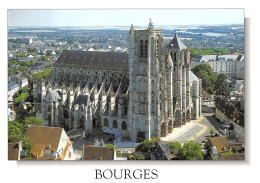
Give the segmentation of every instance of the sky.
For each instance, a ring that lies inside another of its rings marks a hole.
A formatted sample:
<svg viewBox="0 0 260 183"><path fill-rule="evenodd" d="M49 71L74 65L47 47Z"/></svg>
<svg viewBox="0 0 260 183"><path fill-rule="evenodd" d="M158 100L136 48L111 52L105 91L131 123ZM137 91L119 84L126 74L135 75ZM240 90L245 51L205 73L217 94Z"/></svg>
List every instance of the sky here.
<svg viewBox="0 0 260 183"><path fill-rule="evenodd" d="M18 10L8 10L8 26L118 26L128 26L132 24L138 26L148 25L150 17L155 25L179 25L216 24L244 24L244 9L108 9L70 10L22 10L16 9Z"/></svg>

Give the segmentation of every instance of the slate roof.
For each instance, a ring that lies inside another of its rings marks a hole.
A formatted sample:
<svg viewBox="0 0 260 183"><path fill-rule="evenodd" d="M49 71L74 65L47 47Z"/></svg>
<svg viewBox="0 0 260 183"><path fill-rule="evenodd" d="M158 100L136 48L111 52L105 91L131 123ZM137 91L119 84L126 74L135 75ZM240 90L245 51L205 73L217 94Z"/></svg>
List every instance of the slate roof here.
<svg viewBox="0 0 260 183"><path fill-rule="evenodd" d="M88 103L88 95L79 94L77 98L76 99L73 104L75 105L76 104L82 105L83 104L86 106Z"/></svg>
<svg viewBox="0 0 260 183"><path fill-rule="evenodd" d="M74 66L91 68L98 69L107 69L120 70L124 70L128 71L129 66L128 65L128 53L108 52L89 51L71 50L64 50L59 57L56 62L55 65L67 65Z"/></svg>
<svg viewBox="0 0 260 183"><path fill-rule="evenodd" d="M94 146L84 146L83 153L83 160L114 160L114 149L111 147Z"/></svg>
<svg viewBox="0 0 260 183"><path fill-rule="evenodd" d="M8 143L8 160L18 160L19 148L19 142L11 142L13 143Z"/></svg>
<svg viewBox="0 0 260 183"><path fill-rule="evenodd" d="M19 89L19 85L17 83L11 82L9 83L8 84L8 91L12 91L11 90L18 87Z"/></svg>
<svg viewBox="0 0 260 183"><path fill-rule="evenodd" d="M200 62L216 61L240 61L244 60L244 55L201 55L203 56L196 55L195 58L196 59Z"/></svg>
<svg viewBox="0 0 260 183"><path fill-rule="evenodd" d="M190 83L192 83L194 81L199 81L199 78L191 71L189 71Z"/></svg>
<svg viewBox="0 0 260 183"><path fill-rule="evenodd" d="M59 94L56 90L52 90L47 93L45 101L48 102L59 101L61 98Z"/></svg>
<svg viewBox="0 0 260 183"><path fill-rule="evenodd" d="M184 49L188 49L187 48L181 41L178 37L176 33L174 37L172 40L168 45L167 47L169 48L178 49L182 49L180 50Z"/></svg>
<svg viewBox="0 0 260 183"><path fill-rule="evenodd" d="M104 142L102 138L100 141L97 139L93 146L99 146L106 147L105 143Z"/></svg>

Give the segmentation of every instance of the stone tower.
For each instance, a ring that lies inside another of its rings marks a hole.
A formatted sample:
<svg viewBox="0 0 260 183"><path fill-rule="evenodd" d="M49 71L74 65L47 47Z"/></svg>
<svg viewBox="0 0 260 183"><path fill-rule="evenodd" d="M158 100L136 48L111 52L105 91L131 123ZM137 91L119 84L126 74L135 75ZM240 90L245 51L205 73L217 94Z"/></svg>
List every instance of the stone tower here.
<svg viewBox="0 0 260 183"><path fill-rule="evenodd" d="M184 124L188 120L190 120L190 108L189 110L190 102L189 100L190 96L190 83L189 79L190 67L190 58L189 52L187 48L180 40L177 35L176 33L174 37L172 40L168 45L167 47L167 51L168 55L172 58L173 62L174 71L173 72L173 79L174 77L173 86L173 99L174 109L175 122L173 126L178 127ZM189 116L186 116L188 112Z"/></svg>
<svg viewBox="0 0 260 183"><path fill-rule="evenodd" d="M147 30L135 30L132 25L129 34L129 89L130 93L129 98L129 120L131 127L131 139L148 139L160 136L160 126L165 114L165 97L164 91L165 85L164 72L165 64L164 60L163 37L161 30L155 30L151 21L150 22Z"/></svg>

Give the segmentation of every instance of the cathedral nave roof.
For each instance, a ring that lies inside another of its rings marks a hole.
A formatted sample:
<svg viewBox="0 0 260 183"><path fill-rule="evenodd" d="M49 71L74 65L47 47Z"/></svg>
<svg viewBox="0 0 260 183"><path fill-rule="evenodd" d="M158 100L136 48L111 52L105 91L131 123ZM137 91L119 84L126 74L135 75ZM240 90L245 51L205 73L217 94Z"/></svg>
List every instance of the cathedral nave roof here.
<svg viewBox="0 0 260 183"><path fill-rule="evenodd" d="M102 69L124 70L128 71L128 53L108 52L89 51L69 50L64 50L58 59L55 64L58 65L62 65L67 66L65 65L84 67Z"/></svg>

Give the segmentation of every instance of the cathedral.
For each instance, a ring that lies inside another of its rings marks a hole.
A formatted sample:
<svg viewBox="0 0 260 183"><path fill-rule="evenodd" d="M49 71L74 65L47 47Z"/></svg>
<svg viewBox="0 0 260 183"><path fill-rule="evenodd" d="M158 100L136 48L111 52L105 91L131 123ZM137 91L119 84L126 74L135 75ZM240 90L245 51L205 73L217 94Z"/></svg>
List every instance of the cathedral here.
<svg viewBox="0 0 260 183"><path fill-rule="evenodd" d="M142 139L149 139L155 137L164 137L173 132L173 129L185 124L185 123L199 118L201 114L201 105L202 81L193 74L190 69L190 55L188 49L181 41L176 34L168 45L165 48L162 31L155 29L151 21L146 30L136 30L132 24L129 33L128 53L86 51L64 50L56 62L52 71L44 81L34 81L34 104L36 113L36 117L42 118L48 126L58 126L63 127L67 130L82 128L87 133L91 133L94 128L108 129L120 132L123 137L127 137L134 141Z"/></svg>

